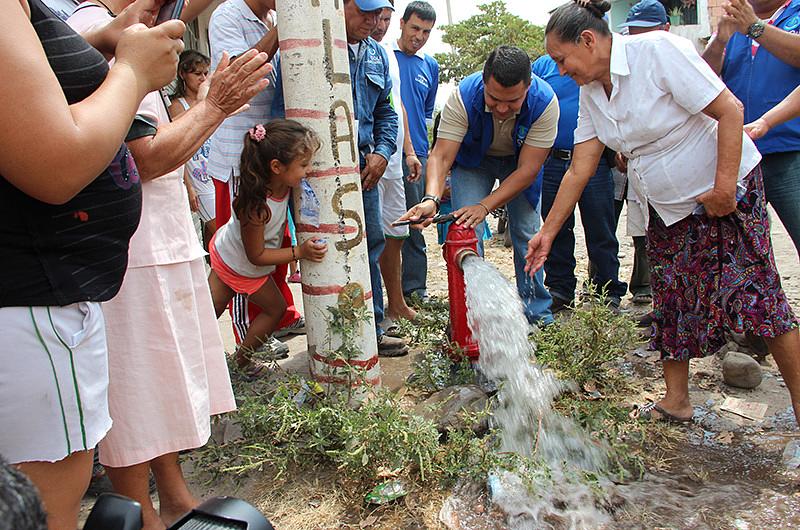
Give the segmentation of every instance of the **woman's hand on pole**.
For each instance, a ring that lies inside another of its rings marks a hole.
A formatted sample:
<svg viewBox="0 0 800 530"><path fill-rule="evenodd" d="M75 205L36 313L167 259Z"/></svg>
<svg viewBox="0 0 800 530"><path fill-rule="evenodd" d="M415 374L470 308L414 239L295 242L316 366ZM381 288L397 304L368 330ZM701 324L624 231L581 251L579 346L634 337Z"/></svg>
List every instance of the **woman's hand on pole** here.
<svg viewBox="0 0 800 530"><path fill-rule="evenodd" d="M315 262L321 262L327 252L328 248L327 244L324 240L318 239L309 239L297 248L297 256L298 258Z"/></svg>

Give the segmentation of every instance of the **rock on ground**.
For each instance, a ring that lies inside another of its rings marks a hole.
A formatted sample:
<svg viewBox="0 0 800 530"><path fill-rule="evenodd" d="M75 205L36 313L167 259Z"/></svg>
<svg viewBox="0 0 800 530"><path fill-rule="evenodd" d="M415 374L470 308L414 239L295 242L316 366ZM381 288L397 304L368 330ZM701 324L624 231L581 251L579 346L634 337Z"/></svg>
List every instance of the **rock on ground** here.
<svg viewBox="0 0 800 530"><path fill-rule="evenodd" d="M753 389L759 386L762 380L762 369L758 362L750 356L746 354L734 351L729 351L725 357L722 363L723 380L727 385L739 388L749 389Z"/></svg>

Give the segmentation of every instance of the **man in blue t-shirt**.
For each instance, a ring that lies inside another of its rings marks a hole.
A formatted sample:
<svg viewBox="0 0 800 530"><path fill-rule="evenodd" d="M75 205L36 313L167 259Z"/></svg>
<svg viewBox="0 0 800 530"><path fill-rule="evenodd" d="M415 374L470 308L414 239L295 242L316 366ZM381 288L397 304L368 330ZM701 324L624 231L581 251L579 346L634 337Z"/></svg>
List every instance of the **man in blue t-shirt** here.
<svg viewBox="0 0 800 530"><path fill-rule="evenodd" d="M717 33L703 53L703 57L722 77L728 87L744 105L744 122L748 123L756 120L800 85L800 0L736 0L725 6L726 15L721 19ZM768 134L755 142L763 157L761 164L764 181L766 200L773 206L800 253L800 117L771 129Z"/></svg>
<svg viewBox="0 0 800 530"><path fill-rule="evenodd" d="M592 264L590 280L612 306L618 307L622 297L626 294L627 285L619 280L618 242L615 234L616 224L614 205L614 183L607 157L601 157L596 173L589 181L580 198L579 203L589 258ZM542 216L546 218L554 202L563 178L571 162L573 144L573 132L577 126L580 89L573 79L560 73L555 61L546 54L535 61L532 68L533 73L551 86L558 99L560 110L557 135L552 150L543 167L542 198ZM553 242L552 249L545 264L545 283L553 299L552 308L553 313L573 305L577 281L575 274L576 261L574 256L575 244L574 230L575 220L574 214L567 219Z"/></svg>
<svg viewBox="0 0 800 530"><path fill-rule="evenodd" d="M428 125L432 124L434 107L439 83L439 65L433 57L421 51L427 42L436 20L435 9L426 1L412 1L406 8L400 23L401 27L401 36L393 47L400 69L402 99L408 115L408 125L414 149L414 153L405 153L405 157L415 157L419 159L423 169L421 174L416 178L412 178L404 160L406 206L410 208L421 200L425 189L425 171L428 155ZM427 258L425 241L420 231L412 230L409 238L404 241L402 252L402 277L403 291L406 296L416 295L423 299L427 299Z"/></svg>
<svg viewBox="0 0 800 530"><path fill-rule="evenodd" d="M424 219L423 224L429 224L440 203L447 173L452 167L451 186L453 212L459 224L476 230L480 246L486 218L491 211L506 204L513 247L517 289L529 322L546 325L552 322L551 298L543 284L542 271L537 272L532 280L524 271L527 244L536 232L540 223L538 186L530 200L526 193L536 182L542 165L550 152L556 135L559 116L558 101L552 89L544 81L532 76L530 57L518 47L500 46L489 54L482 72L477 72L463 79L443 109L436 142L427 163L426 195L400 219Z"/></svg>

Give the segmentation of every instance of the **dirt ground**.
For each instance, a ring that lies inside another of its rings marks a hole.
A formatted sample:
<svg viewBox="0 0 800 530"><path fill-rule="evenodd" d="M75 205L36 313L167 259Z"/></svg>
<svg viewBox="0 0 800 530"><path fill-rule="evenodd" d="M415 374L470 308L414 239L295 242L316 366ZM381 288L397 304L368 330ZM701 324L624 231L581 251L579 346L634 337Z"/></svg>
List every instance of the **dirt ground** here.
<svg viewBox="0 0 800 530"><path fill-rule="evenodd" d="M786 469L780 457L787 442L800 437L791 414L788 393L770 357L764 364L765 380L756 390L746 391L726 386L722 381L719 358L709 357L692 363L691 390L698 420L693 426L679 428L679 443L669 451L661 467L652 470L644 482L622 487L641 500L615 515L615 523L607 528L728 528L737 530L800 527L800 477ZM192 489L199 498L228 494L245 498L269 514L277 528L290 530L344 528L396 528L367 515L353 524L352 514L346 516L347 499L339 498L328 486L331 476L300 476L276 489L270 476L251 476L240 482L226 481L209 484L203 474L187 470ZM664 391L657 354L642 347L630 352L619 362L640 388L639 402L658 398ZM793 244L773 212L772 236L775 256L785 290L794 308L800 308L800 263ZM402 528L445 528L437 518L444 499L433 494L432 498L408 498L397 507L398 512L413 510L415 522ZM432 228L427 230L430 294L447 295L446 268ZM727 396L768 405L764 421L753 421L718 409ZM381 360L384 384L395 391L401 388L410 372L410 357ZM486 242L486 258L508 277L513 278L511 250L504 247L501 234ZM291 349L290 358L280 362L284 370L308 372L305 336L293 336L285 340ZM625 234L624 212L618 232L622 280L629 279L633 252L631 241ZM474 525L460 525L463 529L506 528L489 509L484 515L461 514L461 520L482 520ZM580 221L576 223L577 274L579 282L586 277L587 258ZM219 323L227 349L232 352L234 344L229 319L223 316ZM648 307L634 306L624 299L622 311L634 318L646 312ZM485 501L478 492L474 498L463 504L467 512ZM298 284L291 285L298 305L303 305ZM87 496L84 507L84 517L93 501Z"/></svg>

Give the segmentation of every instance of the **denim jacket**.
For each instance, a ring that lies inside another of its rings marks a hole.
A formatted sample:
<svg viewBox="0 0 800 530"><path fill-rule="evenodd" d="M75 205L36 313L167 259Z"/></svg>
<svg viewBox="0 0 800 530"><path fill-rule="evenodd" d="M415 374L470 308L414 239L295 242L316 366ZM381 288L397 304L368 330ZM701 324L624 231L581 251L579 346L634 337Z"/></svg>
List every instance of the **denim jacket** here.
<svg viewBox="0 0 800 530"><path fill-rule="evenodd" d="M389 72L387 51L370 37L359 44L357 58L348 45L348 51L355 112L355 116L359 123L359 133L358 144L360 155L360 166L365 166L364 155L373 152L379 154L388 161L397 149L396 141L398 126L398 117L390 102L392 84Z"/></svg>
<svg viewBox="0 0 800 530"><path fill-rule="evenodd" d="M391 104L390 98L392 85L389 72L387 51L370 37L360 43L357 58L348 44L348 51L355 119L358 120L358 147L360 155L360 168L365 166L364 154L377 153L388 161L397 148L396 141L398 126L398 117ZM278 74L273 102L273 117L285 116L285 110L279 62L276 68Z"/></svg>

